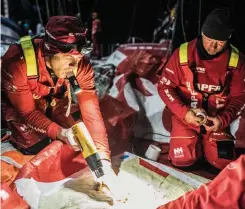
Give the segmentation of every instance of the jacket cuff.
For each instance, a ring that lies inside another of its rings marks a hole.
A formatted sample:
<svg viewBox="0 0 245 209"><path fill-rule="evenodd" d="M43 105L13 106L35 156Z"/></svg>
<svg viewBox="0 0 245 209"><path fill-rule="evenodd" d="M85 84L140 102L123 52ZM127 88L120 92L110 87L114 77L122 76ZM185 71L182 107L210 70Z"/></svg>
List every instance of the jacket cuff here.
<svg viewBox="0 0 245 209"><path fill-rule="evenodd" d="M56 140L57 134L60 129L61 131L61 127L57 124L54 122L52 122L48 127L48 131L47 132L48 136L54 140Z"/></svg>

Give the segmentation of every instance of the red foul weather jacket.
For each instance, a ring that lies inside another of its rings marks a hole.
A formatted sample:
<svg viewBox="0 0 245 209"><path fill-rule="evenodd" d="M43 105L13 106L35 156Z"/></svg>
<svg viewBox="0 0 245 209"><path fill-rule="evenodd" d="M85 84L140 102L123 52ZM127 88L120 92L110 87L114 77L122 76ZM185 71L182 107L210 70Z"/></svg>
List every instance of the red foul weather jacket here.
<svg viewBox="0 0 245 209"><path fill-rule="evenodd" d="M34 130L47 136L55 140L56 139L57 131L61 128L59 124L48 118L45 114L45 110L47 106L46 96L52 91L54 96L58 95L66 84L66 80L59 78L55 85L46 67L42 51L42 47L43 41L40 39L35 39L35 47L38 65L38 78L31 79L27 77L27 70L25 60L20 46L16 45L11 46L2 59L2 66L1 70L2 76L2 83L1 85L4 93L7 97L11 105L23 121L26 124ZM90 133L100 154L105 158L109 158L110 154L106 132L100 110L94 83L94 73L91 65L86 58L82 58L81 62L77 71L76 78L82 91L77 96L80 111L82 115L82 119ZM36 143L34 138L27 146L24 142L18 145L24 148L26 148ZM63 100L67 99L67 94L59 99L57 97L53 97L56 101L53 103L59 103ZM63 108L60 114L65 114Z"/></svg>
<svg viewBox="0 0 245 209"><path fill-rule="evenodd" d="M99 19L95 19L94 21L93 19L92 26L92 35L94 38L94 36L97 32L101 32L101 23Z"/></svg>
<svg viewBox="0 0 245 209"><path fill-rule="evenodd" d="M198 55L196 44L197 44L197 39L194 40L186 44L186 50L181 50L181 47L175 50L163 70L158 86L159 95L169 108L180 120L184 120L186 114L190 107L200 107L205 108L209 115L220 117L222 124L222 128L229 126L242 112L245 108L245 64L244 55L239 52L233 46L229 46L223 53L211 60L201 60ZM237 56L237 62L230 58L232 54ZM184 52L186 55L186 64L183 60Z"/></svg>

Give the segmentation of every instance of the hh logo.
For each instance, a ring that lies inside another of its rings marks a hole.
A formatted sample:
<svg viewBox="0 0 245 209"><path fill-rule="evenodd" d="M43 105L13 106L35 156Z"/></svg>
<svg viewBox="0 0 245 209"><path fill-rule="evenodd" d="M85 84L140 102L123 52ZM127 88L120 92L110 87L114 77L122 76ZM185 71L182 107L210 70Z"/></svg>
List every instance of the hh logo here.
<svg viewBox="0 0 245 209"><path fill-rule="evenodd" d="M177 158L184 157L184 155L183 148L181 147L177 148L175 148L174 151L174 157Z"/></svg>
<svg viewBox="0 0 245 209"><path fill-rule="evenodd" d="M167 85L170 85L171 83L171 81L165 77L162 77L161 81L160 79L160 84L165 85L163 84Z"/></svg>

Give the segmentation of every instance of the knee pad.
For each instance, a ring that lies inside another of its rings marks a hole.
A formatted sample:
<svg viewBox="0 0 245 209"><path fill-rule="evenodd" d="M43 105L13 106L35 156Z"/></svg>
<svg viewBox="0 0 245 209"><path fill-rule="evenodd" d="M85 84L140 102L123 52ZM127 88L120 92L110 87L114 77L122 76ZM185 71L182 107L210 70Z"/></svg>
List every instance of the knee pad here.
<svg viewBox="0 0 245 209"><path fill-rule="evenodd" d="M202 155L201 146L200 140L197 135L193 135L187 136L181 136L171 137L170 144L169 155L169 159L174 166L179 167L185 167L193 165Z"/></svg>
<svg viewBox="0 0 245 209"><path fill-rule="evenodd" d="M204 137L203 141L203 145L205 156L208 162L214 166L219 169L223 169L225 167L232 161L236 159L235 148L234 143L234 139L231 135L224 132L211 132L210 134Z"/></svg>

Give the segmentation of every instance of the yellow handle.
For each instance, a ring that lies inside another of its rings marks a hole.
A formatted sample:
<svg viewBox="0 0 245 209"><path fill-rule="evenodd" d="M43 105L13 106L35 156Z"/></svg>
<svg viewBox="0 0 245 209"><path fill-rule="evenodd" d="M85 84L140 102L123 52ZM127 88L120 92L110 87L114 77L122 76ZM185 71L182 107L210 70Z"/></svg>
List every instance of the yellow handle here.
<svg viewBox="0 0 245 209"><path fill-rule="evenodd" d="M82 152L83 157L86 158L91 155L97 153L97 150L95 145L86 127L83 123L77 123L79 124L75 124L72 128L72 131L77 141L80 145L83 151Z"/></svg>

